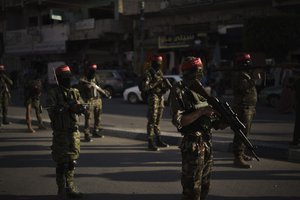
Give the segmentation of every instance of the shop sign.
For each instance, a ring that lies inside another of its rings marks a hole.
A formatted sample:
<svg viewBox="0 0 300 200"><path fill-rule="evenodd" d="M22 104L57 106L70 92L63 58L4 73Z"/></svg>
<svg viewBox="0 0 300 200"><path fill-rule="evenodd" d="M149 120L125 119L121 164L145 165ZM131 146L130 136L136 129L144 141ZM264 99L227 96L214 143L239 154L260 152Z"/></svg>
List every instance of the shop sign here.
<svg viewBox="0 0 300 200"><path fill-rule="evenodd" d="M203 43L206 37L206 33L192 33L188 34L182 34L163 36L159 36L158 41L158 48L160 49L177 48L181 48L195 46L201 46Z"/></svg>

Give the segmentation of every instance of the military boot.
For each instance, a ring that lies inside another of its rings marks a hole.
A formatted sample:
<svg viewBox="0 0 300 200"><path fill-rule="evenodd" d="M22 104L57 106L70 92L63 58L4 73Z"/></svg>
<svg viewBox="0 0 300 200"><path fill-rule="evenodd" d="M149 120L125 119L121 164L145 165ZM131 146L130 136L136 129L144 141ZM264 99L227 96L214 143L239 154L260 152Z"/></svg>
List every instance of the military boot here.
<svg viewBox="0 0 300 200"><path fill-rule="evenodd" d="M38 128L42 130L46 130L47 129L45 125L43 124L45 123L39 123Z"/></svg>
<svg viewBox="0 0 300 200"><path fill-rule="evenodd" d="M83 193L79 192L75 186L74 186L72 182L71 186L67 187L65 191L66 193L66 197L70 199L78 199L83 198Z"/></svg>
<svg viewBox="0 0 300 200"><path fill-rule="evenodd" d="M74 183L74 172L75 166L71 166L71 168L67 170L66 175L65 173L66 181L66 194L67 198L74 199L78 199L83 197L83 194L80 192L78 190Z"/></svg>
<svg viewBox="0 0 300 200"><path fill-rule="evenodd" d="M61 165L56 167L56 182L58 189L57 196L59 200L63 200L66 199L66 186L65 188L66 183L64 182L66 182L64 172L64 165Z"/></svg>
<svg viewBox="0 0 300 200"><path fill-rule="evenodd" d="M234 166L240 168L244 168L248 169L253 167L245 161L242 156L238 156L240 157L235 157L234 162Z"/></svg>
<svg viewBox="0 0 300 200"><path fill-rule="evenodd" d="M104 129L98 128L100 129L97 128L93 130L93 135L92 133L93 137L100 138L104 138L104 135L100 134L100 132Z"/></svg>
<svg viewBox="0 0 300 200"><path fill-rule="evenodd" d="M87 142L92 142L93 141L89 134L84 134L84 141Z"/></svg>
<svg viewBox="0 0 300 200"><path fill-rule="evenodd" d="M169 145L162 141L161 137L162 136L158 135L156 137L156 143L158 147L169 147Z"/></svg>
<svg viewBox="0 0 300 200"><path fill-rule="evenodd" d="M154 139L148 139L148 149L151 151L159 151L160 150L157 146L153 140Z"/></svg>
<svg viewBox="0 0 300 200"><path fill-rule="evenodd" d="M66 188L64 187L58 187L58 189L57 196L59 200L63 200L67 199L66 192Z"/></svg>
<svg viewBox="0 0 300 200"><path fill-rule="evenodd" d="M3 124L6 125L10 124L11 122L8 121L7 117L3 117Z"/></svg>

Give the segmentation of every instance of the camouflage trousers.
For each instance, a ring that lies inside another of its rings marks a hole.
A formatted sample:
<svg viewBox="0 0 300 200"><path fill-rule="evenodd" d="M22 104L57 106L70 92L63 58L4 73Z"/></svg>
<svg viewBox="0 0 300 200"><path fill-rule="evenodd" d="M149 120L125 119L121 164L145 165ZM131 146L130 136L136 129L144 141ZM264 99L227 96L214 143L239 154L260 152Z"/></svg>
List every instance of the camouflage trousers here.
<svg viewBox="0 0 300 200"><path fill-rule="evenodd" d="M54 131L53 134L52 144L51 148L52 152L52 158L55 162L60 163L68 163L72 160L76 160L79 158L80 150L80 133L78 130L74 130L74 131L67 132L63 131ZM74 128L77 129L78 129L79 128Z"/></svg>
<svg viewBox="0 0 300 200"><path fill-rule="evenodd" d="M293 137L293 141L296 145L296 143L300 143L300 105L296 105L296 114L295 121L294 130Z"/></svg>
<svg viewBox="0 0 300 200"><path fill-rule="evenodd" d="M6 93L2 93L0 96L0 104L1 102L0 109L0 113L2 113L2 121L1 122L0 120L0 125L2 122L3 121L5 121L7 120L8 109L8 106L10 102L10 95Z"/></svg>
<svg viewBox="0 0 300 200"><path fill-rule="evenodd" d="M147 127L147 131L148 139L153 139L155 135L160 135L160 129L159 124L162 117L163 112L164 108L164 101L163 96L159 95L150 95L148 98L148 113L147 117L148 119Z"/></svg>
<svg viewBox="0 0 300 200"><path fill-rule="evenodd" d="M255 106L248 106L244 107L239 107L235 109L238 116L241 121L245 126L246 127L244 131L245 136L248 136L250 133L252 121L255 113ZM233 153L236 158L239 157L241 157L244 153L245 149L245 145L243 144L241 139L235 133L233 141Z"/></svg>
<svg viewBox="0 0 300 200"><path fill-rule="evenodd" d="M56 166L56 183L58 187L58 188L62 189L67 187L68 188L75 188L74 183L75 165L76 161L75 160L71 160L67 163L57 163Z"/></svg>
<svg viewBox="0 0 300 200"><path fill-rule="evenodd" d="M89 108L85 115L84 133L86 134L90 134L91 125L92 117L93 115L94 119L94 124L93 128L95 131L101 128L100 124L101 120L102 108L102 101L99 97L99 99L93 99L88 101L87 103L90 104Z"/></svg>
<svg viewBox="0 0 300 200"><path fill-rule="evenodd" d="M180 147L182 156L182 173L181 182L183 190L182 195L182 200L205 200L208 194L210 186L211 171L212 165L212 153L211 140L203 141L203 138L201 136L195 137L194 135L192 139L188 136L184 136Z"/></svg>

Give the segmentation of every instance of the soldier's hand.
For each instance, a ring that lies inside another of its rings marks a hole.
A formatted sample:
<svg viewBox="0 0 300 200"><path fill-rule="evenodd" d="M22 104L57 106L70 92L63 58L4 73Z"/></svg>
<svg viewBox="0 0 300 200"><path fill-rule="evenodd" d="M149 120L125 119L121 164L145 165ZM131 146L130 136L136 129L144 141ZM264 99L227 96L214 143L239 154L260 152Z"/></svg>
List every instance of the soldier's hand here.
<svg viewBox="0 0 300 200"><path fill-rule="evenodd" d="M216 114L215 110L211 107L209 106L205 106L207 107L204 107L200 109L199 110L200 114L203 115L208 116L206 117L211 117L215 115Z"/></svg>
<svg viewBox="0 0 300 200"><path fill-rule="evenodd" d="M77 114L83 114L87 111L87 107L86 107L81 104L73 104L72 106L71 104L69 111L70 109L70 112Z"/></svg>

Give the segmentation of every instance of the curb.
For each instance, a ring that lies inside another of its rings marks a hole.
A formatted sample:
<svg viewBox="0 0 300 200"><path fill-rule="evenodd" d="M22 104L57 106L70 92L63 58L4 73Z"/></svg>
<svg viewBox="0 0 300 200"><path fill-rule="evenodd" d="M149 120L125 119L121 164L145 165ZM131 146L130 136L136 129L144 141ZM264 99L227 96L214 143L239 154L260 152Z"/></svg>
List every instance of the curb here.
<svg viewBox="0 0 300 200"><path fill-rule="evenodd" d="M269 142L264 142L257 140L251 140L251 142L255 148L255 151L258 157L268 158L282 160L286 160L292 162L300 162L300 148L287 145L289 144L283 145L279 145L275 143ZM138 140L147 141L147 137L146 132L141 132L141 130L129 130L109 128L104 127L102 132L104 136L107 135L112 137L116 137L132 139ZM232 152L232 141L230 138L226 138L214 135L213 136L213 147L214 151L225 152ZM166 135L162 132L161 136L164 141L169 144L173 146L179 146L181 142L182 137L181 137L178 132L178 136L174 136ZM24 118L16 116L8 116L11 122L17 123L26 124L26 120ZM44 123L51 131L50 121L49 119L45 119ZM37 120L33 119L31 124L36 125L37 124ZM249 155L252 154L248 151ZM82 124L79 125L82 126Z"/></svg>

